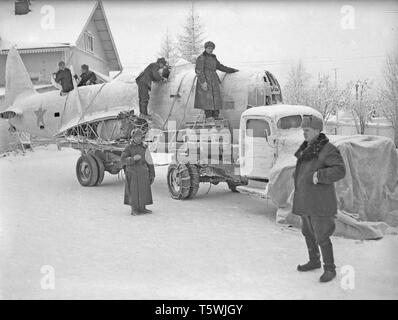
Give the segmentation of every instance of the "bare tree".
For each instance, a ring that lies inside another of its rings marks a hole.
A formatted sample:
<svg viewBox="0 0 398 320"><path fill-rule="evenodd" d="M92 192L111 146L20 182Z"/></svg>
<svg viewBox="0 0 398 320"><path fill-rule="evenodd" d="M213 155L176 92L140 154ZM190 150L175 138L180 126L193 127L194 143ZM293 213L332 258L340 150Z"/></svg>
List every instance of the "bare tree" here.
<svg viewBox="0 0 398 320"><path fill-rule="evenodd" d="M300 59L296 65L292 65L288 75L288 80L284 88L284 99L286 103L291 104L297 105L302 104L307 104L308 100L309 90L309 85L310 75L306 71Z"/></svg>
<svg viewBox="0 0 398 320"><path fill-rule="evenodd" d="M308 105L318 110L322 114L324 121L328 120L331 115L337 113L337 111L341 109L348 104L349 100L349 90L339 90L336 86L332 84L329 78L329 74L320 76L318 84L310 88L308 96Z"/></svg>
<svg viewBox="0 0 398 320"><path fill-rule="evenodd" d="M193 1L192 3L191 9L187 17L185 25L183 27L183 31L178 37L178 48L182 57L188 61L195 63L197 56L203 51L204 37L204 28L200 20L199 16L195 13L194 8Z"/></svg>
<svg viewBox="0 0 398 320"><path fill-rule="evenodd" d="M160 50L158 54L159 54L159 56L163 57L168 61L170 65L174 65L178 58L178 54L175 41L173 39L168 30L167 30L162 41Z"/></svg>
<svg viewBox="0 0 398 320"><path fill-rule="evenodd" d="M394 141L396 146L398 147L398 49L394 53L387 56L386 61L383 72L384 76L384 83L383 87L379 90L379 94L380 100L379 109L386 119L390 121L394 129Z"/></svg>
<svg viewBox="0 0 398 320"><path fill-rule="evenodd" d="M373 96L371 91L372 87L371 83L367 80L359 80L355 83L351 82L347 85L351 93L349 101L347 107L352 114L355 122L356 129L358 134L365 134L365 128L375 110L377 103L376 99ZM353 90L356 94L352 95Z"/></svg>

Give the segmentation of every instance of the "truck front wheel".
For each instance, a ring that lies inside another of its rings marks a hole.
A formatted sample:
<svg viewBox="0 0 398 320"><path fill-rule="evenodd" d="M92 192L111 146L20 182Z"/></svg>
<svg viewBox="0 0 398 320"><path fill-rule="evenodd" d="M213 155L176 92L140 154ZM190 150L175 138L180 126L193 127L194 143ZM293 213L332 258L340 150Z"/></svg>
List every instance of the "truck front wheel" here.
<svg viewBox="0 0 398 320"><path fill-rule="evenodd" d="M200 183L200 176L199 169L196 165L190 164L189 163L188 168L190 179L190 190L189 194L187 198L190 199L195 197L199 189Z"/></svg>
<svg viewBox="0 0 398 320"><path fill-rule="evenodd" d="M172 198L178 200L182 200L188 198L191 190L191 180L188 168L186 165L181 163L182 164L170 164L167 175L167 181L169 190Z"/></svg>

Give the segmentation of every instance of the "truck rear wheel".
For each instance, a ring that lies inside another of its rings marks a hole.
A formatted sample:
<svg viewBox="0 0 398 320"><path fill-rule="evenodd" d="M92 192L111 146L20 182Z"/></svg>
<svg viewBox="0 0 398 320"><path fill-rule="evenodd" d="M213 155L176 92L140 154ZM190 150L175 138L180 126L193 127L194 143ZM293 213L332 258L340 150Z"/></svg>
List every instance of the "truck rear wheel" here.
<svg viewBox="0 0 398 320"><path fill-rule="evenodd" d="M76 175L79 182L82 186L93 186L97 183L98 179L98 172L99 172L97 163L95 159L90 155L83 155L79 157L79 158L76 165Z"/></svg>
<svg viewBox="0 0 398 320"><path fill-rule="evenodd" d="M169 190L172 198L178 200L182 200L188 198L189 194L191 190L191 180L188 168L185 164L170 164L167 175L167 181Z"/></svg>
<svg viewBox="0 0 398 320"><path fill-rule="evenodd" d="M195 165L190 164L189 163L188 168L190 179L190 191L188 196L187 199L190 199L195 197L199 189L200 183L200 176L198 167Z"/></svg>

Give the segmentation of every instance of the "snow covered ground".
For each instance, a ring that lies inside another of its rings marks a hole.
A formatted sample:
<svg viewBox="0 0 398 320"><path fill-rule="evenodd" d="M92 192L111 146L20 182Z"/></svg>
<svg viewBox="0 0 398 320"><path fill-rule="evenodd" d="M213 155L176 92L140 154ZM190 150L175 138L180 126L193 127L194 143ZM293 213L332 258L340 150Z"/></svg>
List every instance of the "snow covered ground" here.
<svg viewBox="0 0 398 320"><path fill-rule="evenodd" d="M122 205L124 183L108 173L101 187L84 188L79 185L75 176L75 164L79 154L76 150L68 149L57 151L55 146L39 147L25 155L9 156L0 159L0 268L1 272L0 297L6 299L185 299L398 299L398 236L387 236L378 241L357 241L333 237L338 276L332 283L322 284L317 282L322 270L305 273L296 272L296 265L307 260L305 242L299 231L275 225L275 210L266 200L229 192L225 185L213 186L207 195L208 184L202 185L197 198L187 201L176 201L169 197L166 182L167 165L156 167L157 178L153 186L154 202L152 215L131 216L129 207ZM55 272L55 287L51 290L41 289L43 266L51 266ZM344 266L352 266L354 271L354 289L348 289L342 285L347 279Z"/></svg>

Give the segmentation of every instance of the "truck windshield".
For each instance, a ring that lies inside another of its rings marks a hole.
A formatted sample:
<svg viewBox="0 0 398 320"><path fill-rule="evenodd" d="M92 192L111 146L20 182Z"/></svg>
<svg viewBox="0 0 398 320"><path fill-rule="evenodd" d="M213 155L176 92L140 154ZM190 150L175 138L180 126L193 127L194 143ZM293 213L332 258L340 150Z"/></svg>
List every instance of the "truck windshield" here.
<svg viewBox="0 0 398 320"><path fill-rule="evenodd" d="M301 125L302 119L300 115L291 115L293 116L288 116L280 118L277 123L277 128L280 129L284 129L299 128Z"/></svg>

